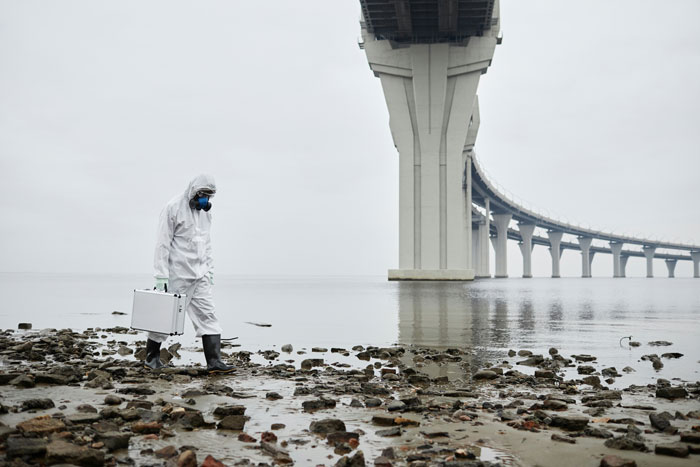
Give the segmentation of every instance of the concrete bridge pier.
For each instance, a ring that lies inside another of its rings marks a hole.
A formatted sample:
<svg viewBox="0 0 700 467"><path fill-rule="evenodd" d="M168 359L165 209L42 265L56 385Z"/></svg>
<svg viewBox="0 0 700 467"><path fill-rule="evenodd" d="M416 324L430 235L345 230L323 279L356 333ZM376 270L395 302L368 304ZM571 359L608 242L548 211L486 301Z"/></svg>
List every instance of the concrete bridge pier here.
<svg viewBox="0 0 700 467"><path fill-rule="evenodd" d="M613 257L613 277L615 278L622 277L621 272L621 260L620 260L622 248L624 243L620 242L611 241L609 242Z"/></svg>
<svg viewBox="0 0 700 467"><path fill-rule="evenodd" d="M696 278L700 278L700 251L694 251L690 253L693 264L693 277Z"/></svg>
<svg viewBox="0 0 700 467"><path fill-rule="evenodd" d="M665 261L668 271L668 277L670 278L674 278L675 276L675 268L677 263L677 259L666 259Z"/></svg>
<svg viewBox="0 0 700 467"><path fill-rule="evenodd" d="M591 268L592 256L590 250L592 238L588 237L578 237L578 240L581 251L582 259L582 278L591 278Z"/></svg>
<svg viewBox="0 0 700 467"><path fill-rule="evenodd" d="M588 270L591 275L591 276L588 277L592 277L592 264L596 251L590 251L589 255L589 259Z"/></svg>
<svg viewBox="0 0 700 467"><path fill-rule="evenodd" d="M560 278L560 260L562 251L561 248L561 243L563 232L557 231L548 231L548 235L550 243L550 248L549 248L552 260L552 278Z"/></svg>
<svg viewBox="0 0 700 467"><path fill-rule="evenodd" d="M501 214L494 214L493 217L497 232L497 236L492 238L493 245L495 252L495 261L496 265L495 278L508 278L507 261L507 237L509 224L512 218L512 214L508 213L503 213Z"/></svg>
<svg viewBox="0 0 700 467"><path fill-rule="evenodd" d="M465 190L463 176L469 155L465 148L474 110L479 79L490 65L497 42L497 31L495 27L488 35L470 38L468 43L412 43L397 47L388 40L377 39L375 35L363 29L364 48L371 69L380 79L389 113L391 134L399 154L399 269L389 271L389 280L473 280L475 273L471 261L471 201L471 189L468 182Z"/></svg>
<svg viewBox="0 0 700 467"><path fill-rule="evenodd" d="M537 227L533 224L529 224L519 223L518 226L522 239L519 245L523 258L523 278L532 278L532 252L533 248L532 239L535 227Z"/></svg>
<svg viewBox="0 0 700 467"><path fill-rule="evenodd" d="M626 267L629 257L628 255L621 255L620 260L620 272L621 276L619 277L626 277Z"/></svg>
<svg viewBox="0 0 700 467"><path fill-rule="evenodd" d="M479 238L480 260L479 265L478 263L476 275L480 278L491 278L490 269L490 201L487 197L484 201L485 209L485 216L483 224L479 224Z"/></svg>
<svg viewBox="0 0 700 467"><path fill-rule="evenodd" d="M654 278L653 269L653 261L656 248L652 246L643 246L643 252L646 258L646 271L647 269L646 276L648 278Z"/></svg>

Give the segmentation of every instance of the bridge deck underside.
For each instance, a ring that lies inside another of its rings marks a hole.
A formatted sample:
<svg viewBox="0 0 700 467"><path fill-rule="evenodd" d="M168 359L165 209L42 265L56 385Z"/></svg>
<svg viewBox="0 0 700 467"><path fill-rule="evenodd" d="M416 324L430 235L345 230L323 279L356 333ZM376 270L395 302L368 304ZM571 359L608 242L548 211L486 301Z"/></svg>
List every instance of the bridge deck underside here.
<svg viewBox="0 0 700 467"><path fill-rule="evenodd" d="M387 39L397 42L410 43L461 42L471 36L480 36L491 27L493 11L495 0L360 0L363 14L367 29L379 39Z"/></svg>

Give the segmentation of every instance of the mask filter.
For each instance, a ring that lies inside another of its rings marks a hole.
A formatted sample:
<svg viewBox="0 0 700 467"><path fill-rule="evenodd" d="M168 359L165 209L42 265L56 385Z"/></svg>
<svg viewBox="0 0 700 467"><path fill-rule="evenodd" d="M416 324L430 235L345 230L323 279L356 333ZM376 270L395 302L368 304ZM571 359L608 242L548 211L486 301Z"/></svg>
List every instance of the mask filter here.
<svg viewBox="0 0 700 467"><path fill-rule="evenodd" d="M203 210L207 212L211 209L212 205L207 196L197 196L191 199L189 203L190 208L198 210Z"/></svg>

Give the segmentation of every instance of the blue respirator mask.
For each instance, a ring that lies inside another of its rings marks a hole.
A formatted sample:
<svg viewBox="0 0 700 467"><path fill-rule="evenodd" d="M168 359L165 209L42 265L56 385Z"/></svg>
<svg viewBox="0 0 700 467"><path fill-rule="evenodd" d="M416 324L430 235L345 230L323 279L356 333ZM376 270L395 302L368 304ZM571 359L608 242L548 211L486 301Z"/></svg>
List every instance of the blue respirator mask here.
<svg viewBox="0 0 700 467"><path fill-rule="evenodd" d="M190 208L198 210L203 210L207 212L211 209L212 205L210 201L210 195L202 193L197 193L194 198L189 201Z"/></svg>

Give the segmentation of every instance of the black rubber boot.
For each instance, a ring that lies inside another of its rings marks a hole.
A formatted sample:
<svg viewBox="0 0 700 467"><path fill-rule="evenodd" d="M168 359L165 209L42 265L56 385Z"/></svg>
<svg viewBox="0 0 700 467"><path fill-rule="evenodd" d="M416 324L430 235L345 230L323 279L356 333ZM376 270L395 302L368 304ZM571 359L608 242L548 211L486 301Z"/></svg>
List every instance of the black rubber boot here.
<svg viewBox="0 0 700 467"><path fill-rule="evenodd" d="M220 335L204 335L202 338L204 352L207 365L207 371L211 374L223 374L235 372L235 367L226 365L221 359L221 342Z"/></svg>
<svg viewBox="0 0 700 467"><path fill-rule="evenodd" d="M144 362L144 366L150 369L155 370L161 369L165 366L160 359L160 351L161 343L148 339L146 349L146 358Z"/></svg>

